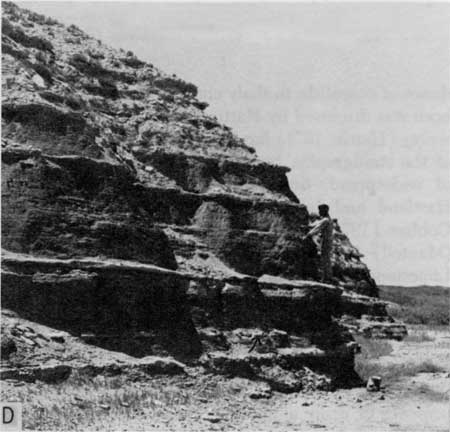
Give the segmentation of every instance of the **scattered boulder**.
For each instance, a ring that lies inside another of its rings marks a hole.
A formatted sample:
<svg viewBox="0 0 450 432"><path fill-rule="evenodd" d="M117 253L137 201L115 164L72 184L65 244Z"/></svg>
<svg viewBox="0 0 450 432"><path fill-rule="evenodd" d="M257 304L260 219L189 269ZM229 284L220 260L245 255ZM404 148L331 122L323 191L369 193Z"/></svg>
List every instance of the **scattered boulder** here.
<svg viewBox="0 0 450 432"><path fill-rule="evenodd" d="M366 386L367 391L371 392L375 392L380 391L381 387L381 377L377 376L371 376L368 380Z"/></svg>
<svg viewBox="0 0 450 432"><path fill-rule="evenodd" d="M303 388L303 383L300 376L298 376L295 372L284 369L277 365L268 367L262 365L260 375L269 385L272 390L278 391L282 393L291 393L299 391Z"/></svg>
<svg viewBox="0 0 450 432"><path fill-rule="evenodd" d="M202 417L203 419L203 420L207 421L211 423L219 423L222 419L222 418L218 416L213 413L209 413Z"/></svg>
<svg viewBox="0 0 450 432"><path fill-rule="evenodd" d="M267 399L271 398L272 394L272 388L267 384L260 384L255 387L249 390L247 394L248 394L249 398L254 399Z"/></svg>

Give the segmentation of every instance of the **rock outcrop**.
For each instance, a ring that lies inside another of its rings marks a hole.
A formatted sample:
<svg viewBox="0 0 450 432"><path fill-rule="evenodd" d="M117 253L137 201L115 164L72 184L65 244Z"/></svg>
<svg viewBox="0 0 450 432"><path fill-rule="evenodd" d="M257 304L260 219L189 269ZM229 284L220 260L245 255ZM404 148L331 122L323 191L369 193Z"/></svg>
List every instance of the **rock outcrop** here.
<svg viewBox="0 0 450 432"><path fill-rule="evenodd" d="M313 217L290 189L286 175L289 169L258 160L255 151L205 110L208 104L198 100L196 86L138 59L132 52L111 49L74 26L65 27L54 20L4 2L2 44L3 90L2 113L2 234L4 250L2 304L29 319L79 335L92 334L89 342L138 356L166 353L185 358L199 358L203 351L210 354L200 362L214 370L229 370L236 366L218 366L251 362L251 374L270 376L264 369L268 364L282 365L286 370L315 365L335 378L352 375L353 354L348 333L334 320L347 310L342 292L358 292L361 296L377 296L377 287L356 249L336 223L333 274L338 286L318 284L318 252L314 241L301 239ZM243 355L254 342L259 350L292 349L254 362ZM130 336L146 332L145 341ZM272 342L275 332L284 342ZM247 365L236 369L250 374Z"/></svg>
<svg viewBox="0 0 450 432"><path fill-rule="evenodd" d="M138 60L132 53L111 49L72 26L66 28L53 20L5 3L3 17L3 95L2 108L3 130L3 247L11 251L40 254L63 258L101 255L156 264L166 268L199 272L214 271L215 266L203 262L207 253L232 270L254 276L270 274L296 279L317 278L316 247L311 241L300 241L310 217L306 206L301 204L289 187L286 175L289 169L260 161L254 151L215 118L204 112L206 105L196 99L197 87L174 76L166 75L150 64ZM346 287L371 295L377 292L366 266L360 260L361 255L336 225L334 274Z"/></svg>

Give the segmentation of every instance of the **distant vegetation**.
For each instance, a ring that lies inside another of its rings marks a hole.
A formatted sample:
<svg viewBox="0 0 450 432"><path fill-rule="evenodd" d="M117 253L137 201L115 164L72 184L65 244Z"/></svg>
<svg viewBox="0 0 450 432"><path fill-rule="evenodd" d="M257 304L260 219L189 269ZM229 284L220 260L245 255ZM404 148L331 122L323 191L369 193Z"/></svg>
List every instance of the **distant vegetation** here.
<svg viewBox="0 0 450 432"><path fill-rule="evenodd" d="M414 376L420 373L438 373L445 372L445 369L437 365L431 361L424 361L420 363L409 362L401 363L381 363L361 360L357 358L355 366L355 369L361 378L365 381L372 376L380 376L384 382L391 382L399 380L401 378L409 376Z"/></svg>
<svg viewBox="0 0 450 432"><path fill-rule="evenodd" d="M445 287L433 286L401 287L397 286L380 286L379 289L380 298L398 304L398 306L389 307L389 313L395 318L410 324L445 325L449 325L450 303L450 289Z"/></svg>
<svg viewBox="0 0 450 432"><path fill-rule="evenodd" d="M393 362L389 360L383 360L383 356L391 356L395 357L395 353L393 353L392 341L379 339L372 339L361 336L356 336L355 341L361 346L361 353L355 357L355 369L359 376L365 381L371 376L376 375L382 377L384 382L390 382L398 380L406 376L413 376L419 373L430 373L443 372L446 370L441 366L428 359L419 362L416 358L405 359L405 361L400 363ZM430 341L430 338L422 338L423 333L419 333L419 337L410 336L406 339L409 343L414 342L416 348L418 344Z"/></svg>

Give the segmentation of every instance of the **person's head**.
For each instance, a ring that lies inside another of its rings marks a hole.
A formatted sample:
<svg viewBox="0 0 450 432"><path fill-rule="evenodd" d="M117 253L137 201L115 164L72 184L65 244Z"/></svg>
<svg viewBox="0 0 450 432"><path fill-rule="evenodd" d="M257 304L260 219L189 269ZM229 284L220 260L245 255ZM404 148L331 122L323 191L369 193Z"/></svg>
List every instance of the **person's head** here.
<svg viewBox="0 0 450 432"><path fill-rule="evenodd" d="M318 206L319 213L320 217L325 217L329 216L329 206L326 204L322 204Z"/></svg>

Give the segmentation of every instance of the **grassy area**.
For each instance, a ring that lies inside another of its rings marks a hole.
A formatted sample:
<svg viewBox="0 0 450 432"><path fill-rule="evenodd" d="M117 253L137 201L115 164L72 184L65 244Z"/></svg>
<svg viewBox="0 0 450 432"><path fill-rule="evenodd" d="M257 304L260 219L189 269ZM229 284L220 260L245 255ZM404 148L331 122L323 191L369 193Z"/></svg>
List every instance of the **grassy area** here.
<svg viewBox="0 0 450 432"><path fill-rule="evenodd" d="M0 395L0 400L19 401L24 405L23 419L24 429L30 430L85 431L137 431L164 430L191 431L193 424L198 425L196 430L201 431L210 430L211 423L203 419L210 411L219 416L228 424L242 421L245 415L250 416L256 410L244 395L249 386L246 380L225 380L221 377L204 374L194 377L165 377L142 379L135 379L131 376L122 375L115 377L81 377L75 373L67 381L57 384L31 383L21 386L2 387Z"/></svg>
<svg viewBox="0 0 450 432"><path fill-rule="evenodd" d="M400 379L406 376L413 376L419 373L426 373L445 372L444 368L434 363L430 360L425 360L421 362L409 361L402 363L394 363L383 361L379 361L380 357L387 356L392 353L393 349L390 341L377 339L367 339L363 337L356 337L355 340L361 345L361 353L356 356L355 365L355 370L363 380L367 380L370 376L377 375L381 377L384 382L392 382ZM425 342L425 339L421 338L413 341L418 343Z"/></svg>
<svg viewBox="0 0 450 432"><path fill-rule="evenodd" d="M396 303L399 306L393 306L389 308L389 312L393 317L410 324L445 325L449 325L450 292L449 288L433 286L401 287L399 286L380 286L379 291L381 299Z"/></svg>
<svg viewBox="0 0 450 432"><path fill-rule="evenodd" d="M398 364L398 363L387 364L357 359L355 367L357 372L362 379L366 381L371 376L380 376L384 382L394 382L405 376L414 376L420 373L429 373L444 372L444 369L430 361L426 361L419 363L410 362Z"/></svg>
<svg viewBox="0 0 450 432"><path fill-rule="evenodd" d="M145 413L148 419L163 418L170 407L176 406L191 405L193 398L181 389L157 381L140 383L129 382L124 376L109 378L99 376L92 379L81 378L74 375L65 382L57 385L47 385L39 382L14 389L16 393L14 399L24 402L24 428L35 430L89 430L97 428L123 430L127 422Z"/></svg>

